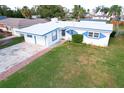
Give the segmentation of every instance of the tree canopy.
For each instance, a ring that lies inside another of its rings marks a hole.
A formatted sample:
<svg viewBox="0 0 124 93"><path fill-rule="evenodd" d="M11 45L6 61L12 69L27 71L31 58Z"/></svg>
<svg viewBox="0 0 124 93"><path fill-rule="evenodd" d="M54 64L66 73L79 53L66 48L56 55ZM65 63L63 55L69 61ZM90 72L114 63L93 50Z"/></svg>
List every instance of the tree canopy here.
<svg viewBox="0 0 124 93"><path fill-rule="evenodd" d="M74 5L74 8L72 10L73 12L72 13L73 17L77 19L78 20L80 20L81 16L82 18L85 12L86 14L86 10L82 7L79 5Z"/></svg>
<svg viewBox="0 0 124 93"><path fill-rule="evenodd" d="M54 17L58 17L63 18L65 16L65 12L62 6L58 5L40 5L36 6L36 11L38 15L40 15L41 18L47 18L45 17L49 18Z"/></svg>
<svg viewBox="0 0 124 93"><path fill-rule="evenodd" d="M22 15L26 18L31 18L32 14L31 15L31 10L26 6L24 6L21 10Z"/></svg>
<svg viewBox="0 0 124 93"><path fill-rule="evenodd" d="M118 5L112 5L110 8L109 15L113 15L120 16L122 9L122 7Z"/></svg>
<svg viewBox="0 0 124 93"><path fill-rule="evenodd" d="M17 8L14 10L11 9L5 5L0 5L0 15L3 16L11 17L22 18L23 16L21 13L21 12L19 8Z"/></svg>
<svg viewBox="0 0 124 93"><path fill-rule="evenodd" d="M69 13L69 10L67 8L63 7L60 5L36 5L31 8L31 9L26 6L25 6L22 8L16 8L12 10L12 9L5 5L0 5L0 15L9 17L22 18L31 18L33 14L34 15L35 15L42 18L48 18L57 17L63 19L63 18L67 18L69 16L74 18L78 20L84 16L85 13L86 15L86 11L88 13L90 12L89 8L87 11L82 7L80 6L82 5L74 5L74 8L72 9L72 13ZM99 6L95 8L95 13L97 13L99 11L110 16L114 15L116 16L120 16L122 11L122 7L118 5L113 5L109 8L110 7L100 6Z"/></svg>

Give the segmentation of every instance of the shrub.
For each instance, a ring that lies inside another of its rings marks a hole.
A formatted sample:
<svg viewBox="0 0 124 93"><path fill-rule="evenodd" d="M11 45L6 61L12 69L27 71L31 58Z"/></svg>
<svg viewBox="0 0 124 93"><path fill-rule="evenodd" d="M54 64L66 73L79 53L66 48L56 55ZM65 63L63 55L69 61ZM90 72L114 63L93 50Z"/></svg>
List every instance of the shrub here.
<svg viewBox="0 0 124 93"><path fill-rule="evenodd" d="M113 31L110 36L111 37L115 37L116 31Z"/></svg>
<svg viewBox="0 0 124 93"><path fill-rule="evenodd" d="M82 43L83 39L83 35L79 34L74 34L76 35L72 35L72 42L77 43Z"/></svg>

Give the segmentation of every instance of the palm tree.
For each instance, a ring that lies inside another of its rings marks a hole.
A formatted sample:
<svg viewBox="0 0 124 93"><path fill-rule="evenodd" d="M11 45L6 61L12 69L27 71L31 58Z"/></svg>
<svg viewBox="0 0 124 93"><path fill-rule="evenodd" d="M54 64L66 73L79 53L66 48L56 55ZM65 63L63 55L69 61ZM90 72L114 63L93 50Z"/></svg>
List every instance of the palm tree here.
<svg viewBox="0 0 124 93"><path fill-rule="evenodd" d="M97 13L101 10L101 6L99 6L95 8L95 13Z"/></svg>
<svg viewBox="0 0 124 93"><path fill-rule="evenodd" d="M26 18L31 18L31 10L26 6L24 6L21 10L22 15Z"/></svg>
<svg viewBox="0 0 124 93"><path fill-rule="evenodd" d="M79 5L74 5L73 14L72 12L74 18L75 17L79 22L80 20L80 19L86 11L85 10L84 8Z"/></svg>
<svg viewBox="0 0 124 93"><path fill-rule="evenodd" d="M118 31L119 27L120 15L121 15L122 7L118 5L115 5L111 6L109 13L110 16L114 15L115 16L114 20L117 21L116 26L115 24L116 28L116 35L114 36L118 36L119 34L119 29Z"/></svg>
<svg viewBox="0 0 124 93"><path fill-rule="evenodd" d="M107 7L102 6L101 10L99 10L105 14L107 14L109 12L109 8Z"/></svg>
<svg viewBox="0 0 124 93"><path fill-rule="evenodd" d="M112 5L110 8L109 13L110 17L111 15L120 16L122 9L122 7L118 5Z"/></svg>

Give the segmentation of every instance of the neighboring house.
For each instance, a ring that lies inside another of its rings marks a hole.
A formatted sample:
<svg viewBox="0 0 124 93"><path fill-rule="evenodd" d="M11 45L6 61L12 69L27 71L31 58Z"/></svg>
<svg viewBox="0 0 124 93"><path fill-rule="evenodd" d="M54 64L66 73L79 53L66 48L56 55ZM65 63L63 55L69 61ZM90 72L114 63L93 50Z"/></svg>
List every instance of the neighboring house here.
<svg viewBox="0 0 124 93"><path fill-rule="evenodd" d="M100 20L110 20L110 17L106 15L95 15L91 18L93 19Z"/></svg>
<svg viewBox="0 0 124 93"><path fill-rule="evenodd" d="M16 31L20 33L20 34L24 34L25 41L29 43L42 45L47 47L56 43L62 39L62 38L66 40L72 40L72 35L77 34L82 34L83 36L83 43L95 45L100 46L108 46L108 44L111 32L112 32L113 26L112 24L107 24L104 22L85 21L78 22L68 21L63 21L51 20L53 21L42 24L38 24L28 27L18 30Z"/></svg>
<svg viewBox="0 0 124 93"><path fill-rule="evenodd" d="M110 20L110 16L107 15L109 14L104 14L104 12L99 11L96 13L95 13L94 9L91 13L85 15L85 18L87 18L95 20L101 20L99 21L104 20Z"/></svg>
<svg viewBox="0 0 124 93"><path fill-rule="evenodd" d="M120 21L124 21L124 15L121 15L121 17Z"/></svg>
<svg viewBox="0 0 124 93"><path fill-rule="evenodd" d="M12 32L13 36L14 35L18 36L21 35L16 32L15 31L15 30L27 27L31 26L35 24L48 22L48 20L44 19L31 19L17 18L7 18L0 20L0 29L4 30L2 31L7 31Z"/></svg>

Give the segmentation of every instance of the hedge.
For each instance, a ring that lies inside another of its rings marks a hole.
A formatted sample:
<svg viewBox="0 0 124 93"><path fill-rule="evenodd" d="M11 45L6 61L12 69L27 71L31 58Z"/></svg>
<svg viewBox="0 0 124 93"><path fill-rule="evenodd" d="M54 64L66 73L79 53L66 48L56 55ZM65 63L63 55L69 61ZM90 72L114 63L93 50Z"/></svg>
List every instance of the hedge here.
<svg viewBox="0 0 124 93"><path fill-rule="evenodd" d="M72 42L77 43L82 43L83 39L83 35L79 34L74 34L76 35L72 35Z"/></svg>

